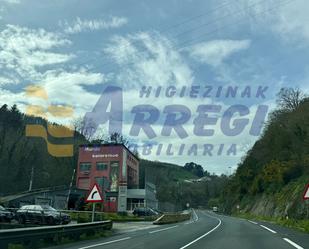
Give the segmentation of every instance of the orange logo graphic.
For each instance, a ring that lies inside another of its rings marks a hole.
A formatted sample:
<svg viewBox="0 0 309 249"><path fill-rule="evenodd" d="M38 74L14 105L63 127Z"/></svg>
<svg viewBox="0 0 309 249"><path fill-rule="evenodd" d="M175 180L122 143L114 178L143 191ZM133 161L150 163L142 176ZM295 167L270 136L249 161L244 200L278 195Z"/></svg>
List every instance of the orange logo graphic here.
<svg viewBox="0 0 309 249"><path fill-rule="evenodd" d="M49 137L60 138L69 138L74 136L74 131L68 127L49 124L47 121L47 128L40 124L26 124L26 137L38 137L42 138L46 141L47 147L49 154L55 157L69 157L73 156L73 144L54 144L49 141ZM69 106L63 106L49 105L46 111L44 107L37 105L29 105L26 110L26 114L30 116L43 117L41 118L47 119L47 113L55 117L65 118L73 116L73 108ZM38 98L48 101L48 96L44 88L40 86L35 85L31 85L26 88L26 96Z"/></svg>

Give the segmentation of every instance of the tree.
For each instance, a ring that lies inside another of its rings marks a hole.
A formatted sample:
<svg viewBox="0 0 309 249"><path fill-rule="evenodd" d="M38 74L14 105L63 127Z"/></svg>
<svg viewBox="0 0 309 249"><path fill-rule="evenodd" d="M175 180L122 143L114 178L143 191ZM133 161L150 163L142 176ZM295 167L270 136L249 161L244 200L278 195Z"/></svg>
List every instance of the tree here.
<svg viewBox="0 0 309 249"><path fill-rule="evenodd" d="M197 164L193 162L189 162L191 163L187 163L184 165L184 169L188 171L201 178L202 177L204 176L204 171L202 166Z"/></svg>
<svg viewBox="0 0 309 249"><path fill-rule="evenodd" d="M306 96L300 89L296 88L281 88L281 89L277 95L277 102L280 108L285 110L292 111L298 108L300 104L305 98Z"/></svg>

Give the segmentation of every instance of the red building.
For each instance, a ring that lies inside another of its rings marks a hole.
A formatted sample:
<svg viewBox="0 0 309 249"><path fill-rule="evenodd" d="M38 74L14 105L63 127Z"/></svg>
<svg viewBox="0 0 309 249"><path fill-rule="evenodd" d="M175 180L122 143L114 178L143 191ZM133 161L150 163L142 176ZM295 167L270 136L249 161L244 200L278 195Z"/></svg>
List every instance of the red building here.
<svg viewBox="0 0 309 249"><path fill-rule="evenodd" d="M121 144L106 144L102 145L83 145L79 147L79 154L77 172L76 185L78 189L89 190L95 182L100 186L105 200L104 203L104 210L112 212L122 212L128 210L128 202L132 203L133 200L128 196L128 189L137 189L139 184L139 159L125 146Z"/></svg>

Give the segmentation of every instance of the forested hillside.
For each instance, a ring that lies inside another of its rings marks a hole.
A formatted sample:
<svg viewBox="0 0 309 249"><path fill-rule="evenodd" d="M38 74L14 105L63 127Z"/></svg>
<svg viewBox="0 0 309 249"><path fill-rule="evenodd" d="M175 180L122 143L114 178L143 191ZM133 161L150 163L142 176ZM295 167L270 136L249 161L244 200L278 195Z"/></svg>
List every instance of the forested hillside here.
<svg viewBox="0 0 309 249"><path fill-rule="evenodd" d="M278 109L272 113L267 123L262 136L247 153L240 164L234 176L228 183L221 197L221 202L224 203L222 208L227 212L236 212L237 205L240 205L240 210L244 212L250 212L259 215L282 217L305 218L308 214L305 203L302 199L302 195L305 187L309 180L309 99L296 89L282 89L278 96Z"/></svg>
<svg viewBox="0 0 309 249"><path fill-rule="evenodd" d="M73 157L61 158L51 156L47 151L46 142L41 138L25 137L25 128L27 124L41 124L45 126L47 121L37 117L30 117L23 114L14 106L10 107L3 105L0 110L0 195L5 195L13 193L28 191L32 168L34 170L33 183L32 189L63 185L69 186L73 171L77 164L77 151L78 145L91 142L82 135L77 128L74 134L74 138L65 139L57 139L50 137L50 141L60 144L63 143L74 143L74 153ZM208 172L203 170L202 166L191 162L181 166L163 162L141 159L140 164L140 188L144 188L145 180L155 184L157 188L157 197L161 203L165 203L168 210L179 210L186 207L186 202L195 207L207 205L209 199L217 197L220 191L227 180L227 176L220 176L212 175ZM121 135L113 135L105 141L96 139L92 143L117 142L121 142L128 143ZM205 177L204 181L198 182L190 182L189 180L195 179Z"/></svg>
<svg viewBox="0 0 309 249"><path fill-rule="evenodd" d="M3 105L0 109L0 195L11 193L15 193L21 191L28 191L29 183L32 168L34 169L33 188L38 188L62 185L69 185L73 170L76 167L77 157L76 149L78 144L85 142L85 139L75 131L75 137L70 140L71 143L75 143L75 152L73 157L63 158L52 157L48 154L45 141L40 138L25 137L25 126L32 123L46 125L46 121L40 118L29 117L23 114L13 105L10 109L7 105ZM54 142L63 143L61 139Z"/></svg>
<svg viewBox="0 0 309 249"><path fill-rule="evenodd" d="M160 208L163 210L173 211L185 209L188 202L191 207L205 207L213 205L227 181L228 177L224 175L218 176L203 170L203 167L193 162L187 163L182 167L173 164L154 161L141 160L141 170L146 172L146 180L155 183L157 187L157 197L160 202ZM212 203L208 203L210 199Z"/></svg>

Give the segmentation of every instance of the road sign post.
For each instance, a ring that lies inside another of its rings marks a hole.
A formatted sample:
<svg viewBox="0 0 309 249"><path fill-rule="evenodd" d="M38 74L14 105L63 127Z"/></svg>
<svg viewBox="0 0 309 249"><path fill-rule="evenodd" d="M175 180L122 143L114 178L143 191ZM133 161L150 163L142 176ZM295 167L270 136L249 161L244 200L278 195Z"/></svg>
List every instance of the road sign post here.
<svg viewBox="0 0 309 249"><path fill-rule="evenodd" d="M94 222L95 216L95 204L98 202L103 202L104 200L100 189L98 185L95 183L91 189L86 200L86 202L93 203L92 212L92 222Z"/></svg>
<svg viewBox="0 0 309 249"><path fill-rule="evenodd" d="M92 215L92 222L94 222L95 214L95 203L96 205L95 201L93 204Z"/></svg>

